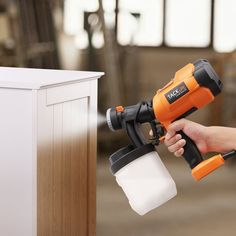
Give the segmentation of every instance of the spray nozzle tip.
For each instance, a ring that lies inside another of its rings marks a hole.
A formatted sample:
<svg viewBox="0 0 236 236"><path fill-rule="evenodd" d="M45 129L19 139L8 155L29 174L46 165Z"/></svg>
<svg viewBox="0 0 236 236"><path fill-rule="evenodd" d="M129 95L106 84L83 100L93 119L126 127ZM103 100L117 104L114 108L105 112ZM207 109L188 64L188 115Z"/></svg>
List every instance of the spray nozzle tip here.
<svg viewBox="0 0 236 236"><path fill-rule="evenodd" d="M115 131L115 130L112 125L111 118L111 113L110 115L111 111L111 108L109 108L108 110L107 108L106 115L107 124L111 131Z"/></svg>

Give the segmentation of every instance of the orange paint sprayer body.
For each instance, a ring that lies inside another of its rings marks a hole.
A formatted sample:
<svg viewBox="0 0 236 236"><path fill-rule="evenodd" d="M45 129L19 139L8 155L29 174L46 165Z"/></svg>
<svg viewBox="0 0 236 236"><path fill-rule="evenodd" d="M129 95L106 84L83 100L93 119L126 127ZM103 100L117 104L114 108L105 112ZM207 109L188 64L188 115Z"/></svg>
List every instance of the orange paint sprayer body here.
<svg viewBox="0 0 236 236"><path fill-rule="evenodd" d="M157 92L153 99L153 108L156 118L162 123L165 128L173 121L186 116L197 109L201 108L214 100L214 96L209 88L200 86L193 74L194 74L195 68L193 64L189 64L176 72L175 77L163 88L157 91Z"/></svg>

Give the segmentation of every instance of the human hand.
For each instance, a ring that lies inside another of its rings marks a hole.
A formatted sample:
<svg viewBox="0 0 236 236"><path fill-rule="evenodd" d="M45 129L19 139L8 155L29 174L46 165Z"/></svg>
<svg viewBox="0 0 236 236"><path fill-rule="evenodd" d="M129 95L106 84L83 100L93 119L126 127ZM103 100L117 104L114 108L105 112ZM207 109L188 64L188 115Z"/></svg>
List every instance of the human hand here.
<svg viewBox="0 0 236 236"><path fill-rule="evenodd" d="M186 143L186 142L179 133L178 135L177 132L181 130L187 135L187 136L193 140L201 153L205 153L208 152L208 143L207 127L204 126L194 122L185 119L181 119L179 120L174 122L170 124L167 130L167 132L165 136L165 140L164 142L170 152L173 152L177 157L182 156L184 152L184 148L183 148Z"/></svg>

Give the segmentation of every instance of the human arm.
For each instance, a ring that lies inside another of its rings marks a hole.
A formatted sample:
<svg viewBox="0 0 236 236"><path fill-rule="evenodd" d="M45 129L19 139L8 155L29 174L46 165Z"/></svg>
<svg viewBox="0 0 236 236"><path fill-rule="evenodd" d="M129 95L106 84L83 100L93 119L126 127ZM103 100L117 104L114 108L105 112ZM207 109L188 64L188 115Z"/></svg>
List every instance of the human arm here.
<svg viewBox="0 0 236 236"><path fill-rule="evenodd" d="M186 142L177 132L181 130L194 141L201 153L214 152L222 152L222 153L233 150L236 150L236 144L235 140L236 136L236 128L223 127L217 126L213 126L207 127L191 121L184 119L176 121L169 125L165 139L165 143L169 151L174 153L177 156L182 156L184 152L184 146Z"/></svg>

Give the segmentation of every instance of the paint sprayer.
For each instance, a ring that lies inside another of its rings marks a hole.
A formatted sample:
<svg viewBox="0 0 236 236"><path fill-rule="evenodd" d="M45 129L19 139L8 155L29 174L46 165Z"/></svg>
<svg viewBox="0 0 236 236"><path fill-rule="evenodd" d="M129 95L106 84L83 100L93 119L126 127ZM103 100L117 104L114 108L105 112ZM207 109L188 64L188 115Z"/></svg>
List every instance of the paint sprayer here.
<svg viewBox="0 0 236 236"><path fill-rule="evenodd" d="M134 105L125 107L119 106L113 108L109 108L106 115L109 128L113 131L124 129L131 140L131 144L125 147L120 149L111 155L109 159L112 173L125 193L133 210L142 215L166 202L175 196L177 192L175 183L164 165L154 147L159 145L164 138L165 131L172 122L185 117L213 101L216 95L220 93L222 89L222 84L218 76L210 64L207 60L200 59L193 63L190 63L175 73L174 78L167 84L163 88L158 90L151 101L144 101ZM219 167L224 164L225 160L234 155L235 151L224 154L218 154L206 160L204 160L194 141L189 138L182 130L178 132L186 141L183 156L191 169L193 178L198 181ZM151 140L146 139L140 126L145 123L149 123L153 133Z"/></svg>

